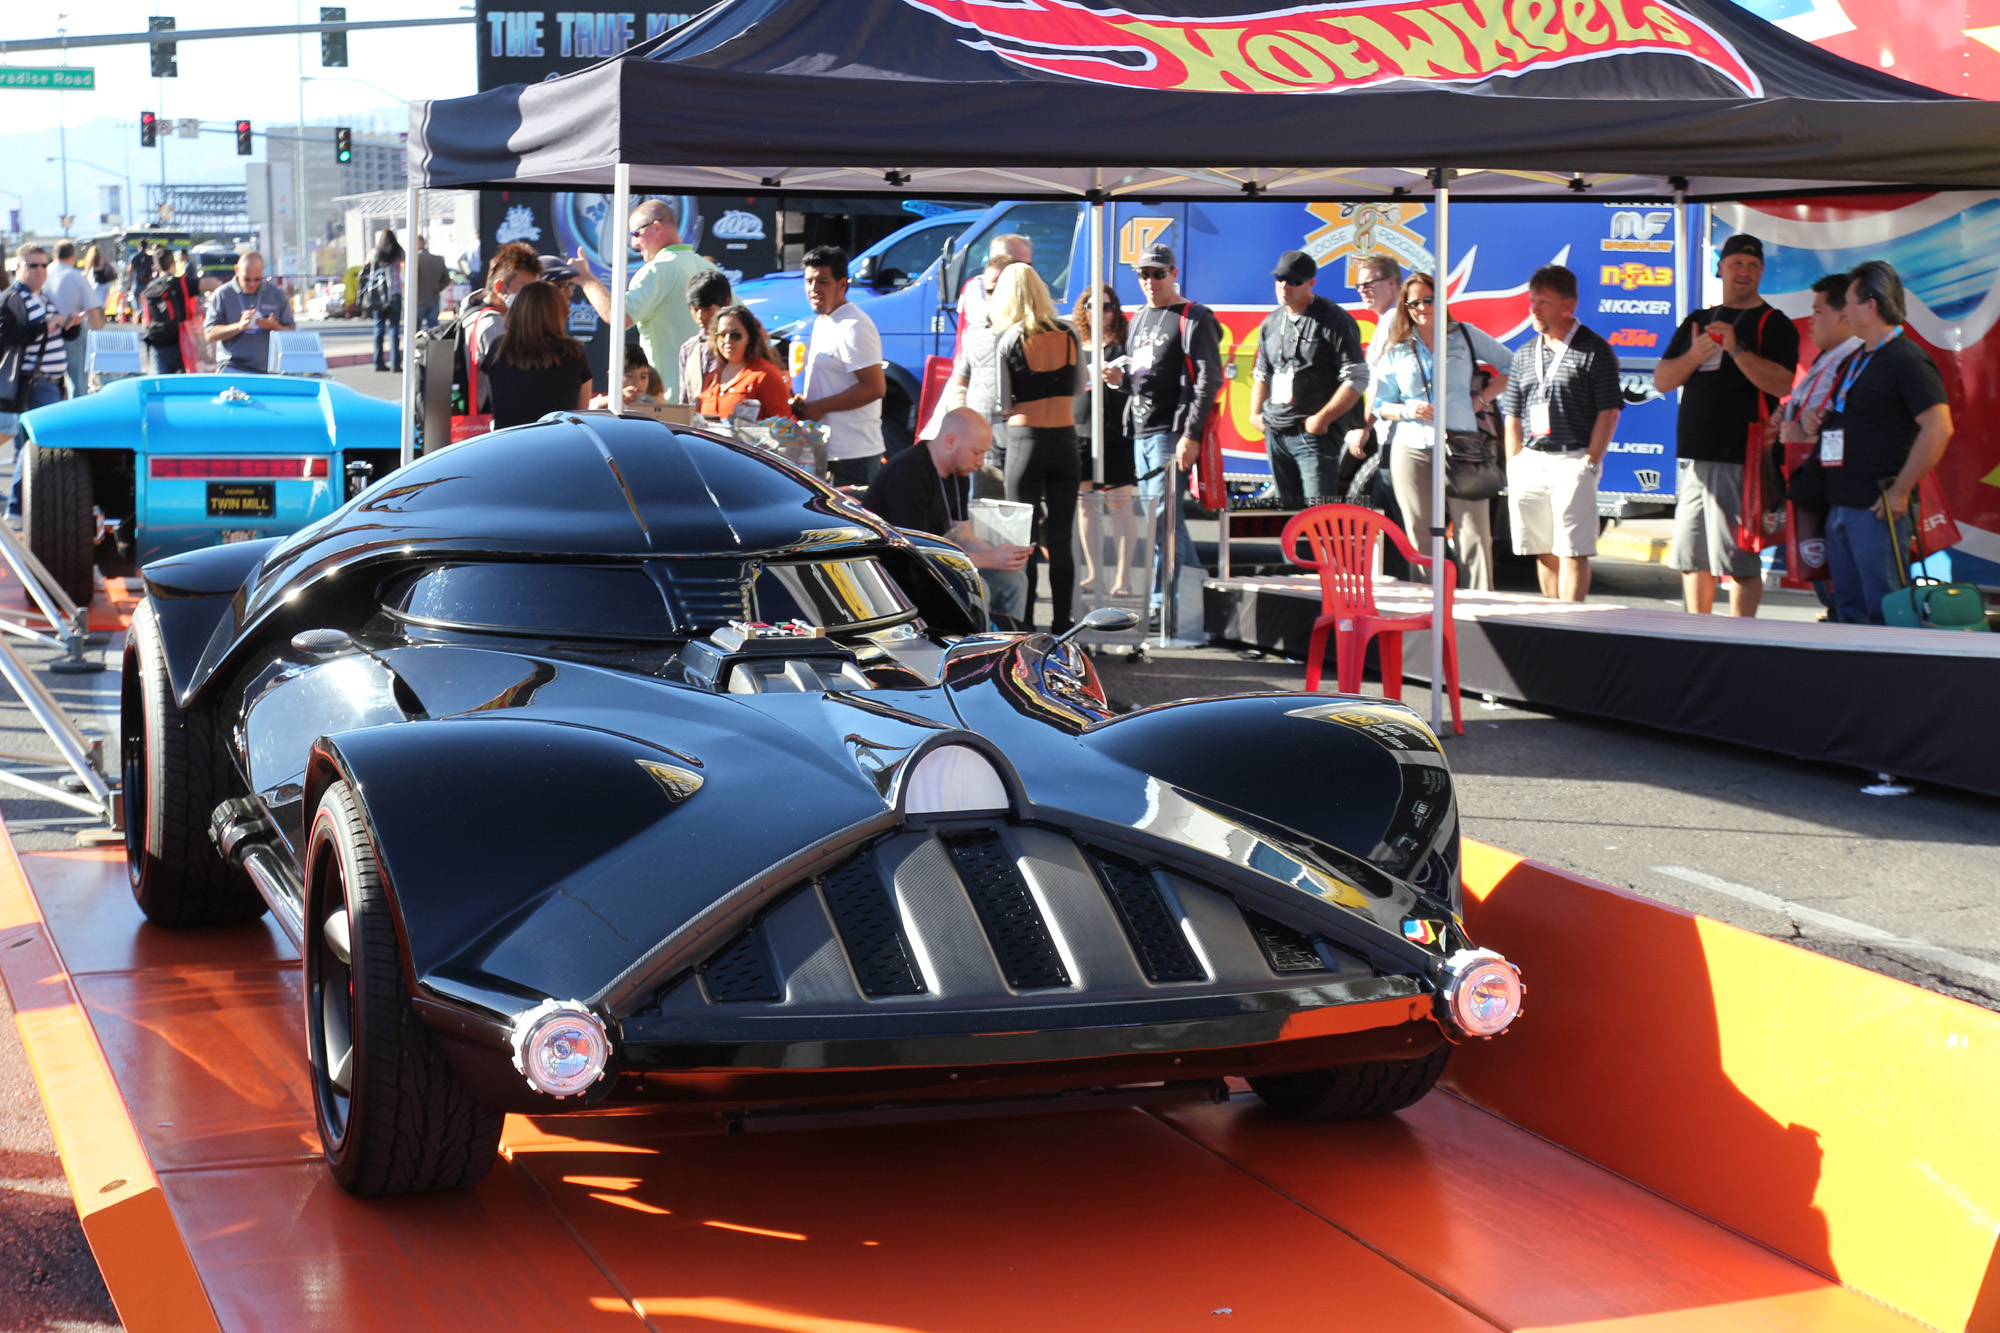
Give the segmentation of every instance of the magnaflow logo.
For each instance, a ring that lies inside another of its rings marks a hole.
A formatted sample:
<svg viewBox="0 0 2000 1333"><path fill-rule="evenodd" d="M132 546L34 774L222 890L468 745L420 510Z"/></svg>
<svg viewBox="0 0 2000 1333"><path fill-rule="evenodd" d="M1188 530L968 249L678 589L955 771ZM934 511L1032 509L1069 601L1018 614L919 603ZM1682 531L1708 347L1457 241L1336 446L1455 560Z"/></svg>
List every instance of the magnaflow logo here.
<svg viewBox="0 0 2000 1333"><path fill-rule="evenodd" d="M1673 243L1670 233L1673 220L1673 212L1666 210L1643 211L1628 209L1612 213L1609 238L1599 243L1603 251L1666 253L1672 251Z"/></svg>
<svg viewBox="0 0 2000 1333"><path fill-rule="evenodd" d="M1722 36L1702 21L1662 0L1375 0L1364 4L1323 4L1211 19L1136 14L1062 0L904 0L967 31L966 45L1031 69L1097 83L1158 90L1266 93L1335 92L1395 80L1466 84L1635 51L1685 57L1717 73L1750 98L1762 96L1760 80Z"/></svg>
<svg viewBox="0 0 2000 1333"><path fill-rule="evenodd" d="M713 225L710 230L712 235L718 238L734 240L762 240L766 234L762 220L755 214L743 210L729 209Z"/></svg>

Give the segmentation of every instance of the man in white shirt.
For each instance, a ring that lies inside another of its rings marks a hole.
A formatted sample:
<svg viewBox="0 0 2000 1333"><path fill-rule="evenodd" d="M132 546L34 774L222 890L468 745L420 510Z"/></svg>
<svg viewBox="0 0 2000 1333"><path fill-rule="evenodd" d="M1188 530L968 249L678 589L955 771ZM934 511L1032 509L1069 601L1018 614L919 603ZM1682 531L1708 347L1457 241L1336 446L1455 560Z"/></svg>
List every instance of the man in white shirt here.
<svg viewBox="0 0 2000 1333"><path fill-rule="evenodd" d="M881 468L884 450L881 422L881 401L886 392L880 337L870 317L847 300L848 255L838 246L818 246L804 256L805 291L816 316L811 331L804 369L792 407L798 418L823 422L828 429L829 478L837 485L868 486Z"/></svg>
<svg viewBox="0 0 2000 1333"><path fill-rule="evenodd" d="M43 298L54 306L55 312L66 321L73 316L82 316L89 329L102 328L102 311L95 303L95 292L89 277L81 272L74 263L77 251L74 241L64 240L56 244L55 259L44 287ZM66 376L72 397L81 397L85 391L84 342L78 341L66 359Z"/></svg>

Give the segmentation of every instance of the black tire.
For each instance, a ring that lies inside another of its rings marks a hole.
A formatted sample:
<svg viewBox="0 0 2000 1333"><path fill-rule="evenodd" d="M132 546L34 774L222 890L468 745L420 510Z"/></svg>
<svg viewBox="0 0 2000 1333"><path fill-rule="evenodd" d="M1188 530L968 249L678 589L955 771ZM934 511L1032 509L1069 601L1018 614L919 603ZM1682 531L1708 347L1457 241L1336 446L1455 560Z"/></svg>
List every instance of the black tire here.
<svg viewBox="0 0 2000 1333"><path fill-rule="evenodd" d="M1278 1115L1296 1119L1348 1119L1383 1115L1408 1107L1429 1093L1445 1069L1451 1047L1444 1044L1421 1059L1367 1062L1292 1074L1252 1077L1247 1080L1255 1093Z"/></svg>
<svg viewBox="0 0 2000 1333"><path fill-rule="evenodd" d="M74 450L45 448L31 442L23 452L23 527L27 545L72 600L82 607L90 602L94 593L95 529L91 475L84 454Z"/></svg>
<svg viewBox="0 0 2000 1333"><path fill-rule="evenodd" d="M234 774L212 716L205 708L183 713L178 705L166 666L154 605L146 599L132 617L124 655L121 700L121 760L128 870L135 899L150 922L171 926L215 925L256 920L267 907L241 868L223 860L207 833L210 815L234 788Z"/></svg>
<svg viewBox="0 0 2000 1333"><path fill-rule="evenodd" d="M504 1115L476 1103L453 1072L434 1034L416 1014L410 998L387 889L359 808L346 782L335 782L321 797L309 840L305 959L305 1014L317 1121L325 1158L337 1182L352 1193L363 1196L444 1191L472 1186L486 1175L497 1153ZM344 960L326 925L343 912L347 919L348 958Z"/></svg>

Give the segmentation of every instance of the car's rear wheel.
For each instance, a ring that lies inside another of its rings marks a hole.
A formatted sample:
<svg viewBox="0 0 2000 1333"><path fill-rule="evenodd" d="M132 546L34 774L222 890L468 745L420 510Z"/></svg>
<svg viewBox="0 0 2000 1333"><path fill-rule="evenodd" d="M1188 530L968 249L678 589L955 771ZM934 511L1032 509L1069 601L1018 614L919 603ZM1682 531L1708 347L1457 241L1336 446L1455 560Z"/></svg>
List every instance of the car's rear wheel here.
<svg viewBox="0 0 2000 1333"><path fill-rule="evenodd" d="M120 718L122 783L128 868L135 899L149 920L160 925L210 925L254 920L267 909L243 870L222 858L207 834L209 816L231 791L232 771L210 711L180 709L167 669L154 605L147 599L133 614L124 655Z"/></svg>
<svg viewBox="0 0 2000 1333"><path fill-rule="evenodd" d="M87 460L80 451L53 449L30 443L23 452L23 525L28 547L72 600L80 606L90 603L94 589L95 526L91 476Z"/></svg>
<svg viewBox="0 0 2000 1333"><path fill-rule="evenodd" d="M305 1020L312 1067L315 1108L324 1155L337 1182L357 1195L439 1192L469 1186L483 1178L495 1159L504 1115L480 1106L465 1089L411 1003L385 883L356 800L346 782L335 782L321 798L310 836L305 940Z"/></svg>
<svg viewBox="0 0 2000 1333"><path fill-rule="evenodd" d="M1248 1081L1253 1091L1277 1114L1296 1119L1345 1119L1384 1115L1410 1106L1430 1092L1445 1068L1451 1047L1444 1044L1420 1059L1366 1062L1291 1074L1250 1077Z"/></svg>

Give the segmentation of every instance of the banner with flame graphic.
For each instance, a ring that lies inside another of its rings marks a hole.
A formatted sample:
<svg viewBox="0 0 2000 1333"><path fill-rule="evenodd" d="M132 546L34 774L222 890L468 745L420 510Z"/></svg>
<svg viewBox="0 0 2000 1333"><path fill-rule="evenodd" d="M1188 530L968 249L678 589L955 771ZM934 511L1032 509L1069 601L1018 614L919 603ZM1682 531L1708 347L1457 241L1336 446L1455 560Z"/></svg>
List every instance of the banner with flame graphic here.
<svg viewBox="0 0 2000 1333"><path fill-rule="evenodd" d="M905 0L909 5L979 34L968 43L1028 68L1108 85L1159 90L1258 93L1338 92L1400 80L1461 85L1639 51L1685 58L1710 68L1749 98L1763 95L1758 76L1719 32L1662 0L1370 0L1357 4L1307 6L1224 18L1196 20L1137 14L1062 0Z"/></svg>

